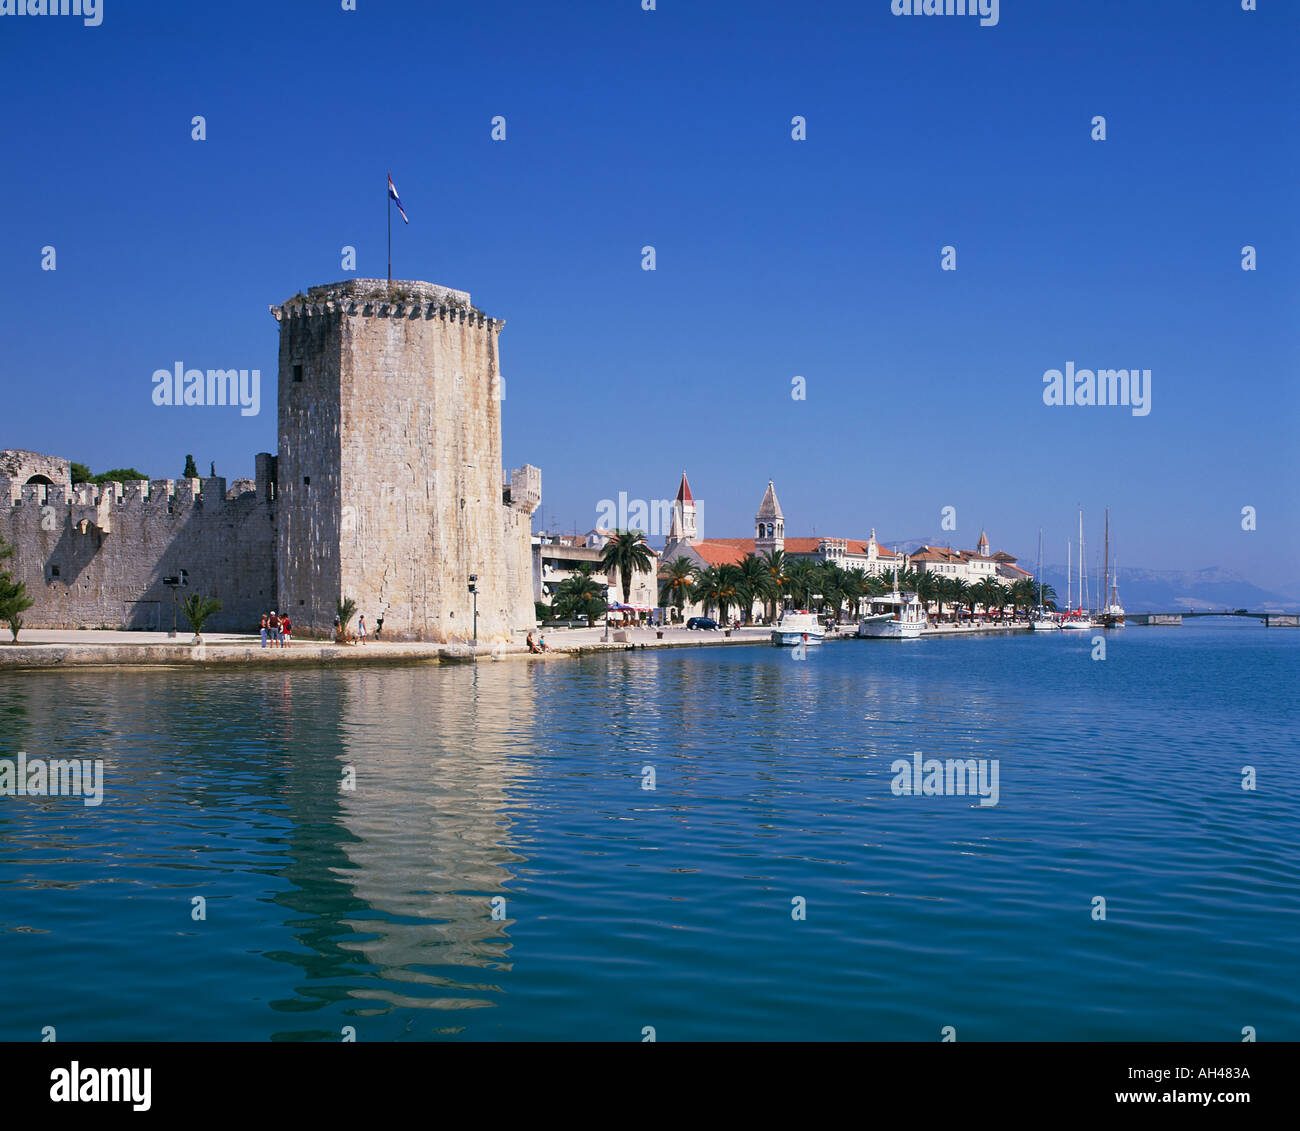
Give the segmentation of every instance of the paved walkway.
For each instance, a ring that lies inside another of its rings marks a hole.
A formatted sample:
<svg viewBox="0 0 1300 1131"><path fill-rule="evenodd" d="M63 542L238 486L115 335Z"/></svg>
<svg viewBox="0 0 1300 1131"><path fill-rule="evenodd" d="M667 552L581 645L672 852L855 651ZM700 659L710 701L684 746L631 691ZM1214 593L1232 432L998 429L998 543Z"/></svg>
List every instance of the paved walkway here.
<svg viewBox="0 0 1300 1131"><path fill-rule="evenodd" d="M173 637L165 632L133 632L102 630L23 630L18 644L0 643L0 668L23 668L216 665L233 663L255 665L365 663L458 662L519 657L535 660L600 652L652 648L770 645L770 626L750 626L732 630L702 631L681 627L614 629L597 628L544 630L534 634L537 640L545 638L548 652L530 656L522 632L510 642L481 642L476 650L463 643L430 643L368 640L367 644L339 645L332 642L295 638L287 648L262 647L259 636L250 634L204 633L202 646L195 646L188 630ZM983 625L928 629L926 635L966 635L1028 628L1027 624ZM842 625L825 639L830 642L855 639L855 626Z"/></svg>

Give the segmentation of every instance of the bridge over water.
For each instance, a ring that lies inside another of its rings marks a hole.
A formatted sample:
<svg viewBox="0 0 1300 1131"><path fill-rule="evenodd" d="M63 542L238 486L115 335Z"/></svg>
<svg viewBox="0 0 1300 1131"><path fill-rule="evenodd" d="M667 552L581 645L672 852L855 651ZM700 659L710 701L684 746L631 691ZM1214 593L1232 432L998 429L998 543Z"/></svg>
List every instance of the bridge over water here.
<svg viewBox="0 0 1300 1131"><path fill-rule="evenodd" d="M1129 613L1126 619L1131 623L1142 625L1180 625L1185 618L1211 617L1235 617L1262 620L1265 626L1300 627L1300 614L1276 612L1255 612L1240 609L1234 610L1173 612L1167 613Z"/></svg>

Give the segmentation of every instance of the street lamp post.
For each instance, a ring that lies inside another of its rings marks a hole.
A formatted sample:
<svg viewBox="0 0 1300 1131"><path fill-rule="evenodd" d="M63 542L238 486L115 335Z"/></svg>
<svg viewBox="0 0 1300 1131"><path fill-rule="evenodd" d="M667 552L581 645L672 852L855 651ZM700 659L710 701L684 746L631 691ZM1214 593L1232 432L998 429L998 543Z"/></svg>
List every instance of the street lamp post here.
<svg viewBox="0 0 1300 1131"><path fill-rule="evenodd" d="M181 568L177 576L163 577L163 585L171 589L173 608L173 629L168 633L169 638L175 638L177 634L177 620L176 593L177 587L188 585L187 571Z"/></svg>

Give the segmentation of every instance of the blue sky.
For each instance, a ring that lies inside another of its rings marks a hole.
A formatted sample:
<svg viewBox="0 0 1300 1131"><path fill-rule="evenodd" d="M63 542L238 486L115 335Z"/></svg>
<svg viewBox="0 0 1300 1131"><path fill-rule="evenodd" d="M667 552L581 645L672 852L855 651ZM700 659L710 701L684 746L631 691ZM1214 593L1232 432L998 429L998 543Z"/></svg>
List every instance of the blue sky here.
<svg viewBox="0 0 1300 1131"><path fill-rule="evenodd" d="M477 306L504 320L505 460L542 467L546 526L593 526L601 498L671 496L683 466L705 507L706 535L745 535L768 478L775 479L790 534L938 538L942 506L956 507L955 545L970 546L983 526L997 546L1032 557L1040 525L1056 560L1083 505L1094 547L1106 504L1122 563L1145 568L1234 567L1259 584L1286 585L1300 574L1297 426L1297 77L1300 5L1270 0L1245 13L1237 0L1002 0L996 28L967 17L893 17L888 0L812 3L663 0L649 13L635 0L417 5L382 0L198 4L105 0L101 27L62 17L1 17L0 301L5 309L0 443L160 476L179 476L186 452L229 477L253 474L253 452L275 449L276 324L266 309L306 286L343 278L341 247L356 246L360 276L385 274L384 172L391 168L412 223L394 229L394 273L471 291ZM263 412L153 406L151 373L176 362L262 369ZM1067 364L1152 370L1152 409L1044 406L1042 374ZM1244 244L1258 248L1258 271L1240 270ZM957 248L957 271L939 270L944 245ZM1258 530L1241 530L1241 507L1256 507ZM492 116L506 116L507 141L491 140ZM43 246L57 248L57 271L41 271ZM657 271L641 270L642 246L656 247ZM1096 114L1107 117L1107 141L1089 138ZM807 118L807 141L791 140L793 116ZM196 114L207 118L207 141L190 140ZM791 399L793 376L807 379L806 401Z"/></svg>

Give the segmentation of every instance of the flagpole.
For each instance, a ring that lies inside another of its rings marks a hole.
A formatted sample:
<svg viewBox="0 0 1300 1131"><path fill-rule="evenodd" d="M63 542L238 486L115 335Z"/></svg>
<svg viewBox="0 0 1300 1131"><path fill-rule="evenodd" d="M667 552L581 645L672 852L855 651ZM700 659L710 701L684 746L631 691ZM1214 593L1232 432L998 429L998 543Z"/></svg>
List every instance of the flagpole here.
<svg viewBox="0 0 1300 1131"><path fill-rule="evenodd" d="M386 185L387 217L388 245L388 288L391 293L392 272L391 267L391 194ZM391 183L391 173L388 173L389 180Z"/></svg>

